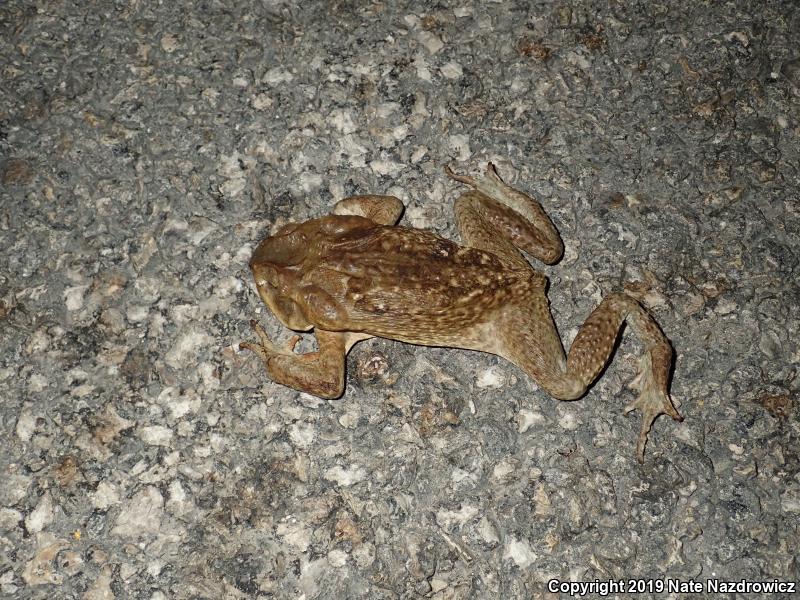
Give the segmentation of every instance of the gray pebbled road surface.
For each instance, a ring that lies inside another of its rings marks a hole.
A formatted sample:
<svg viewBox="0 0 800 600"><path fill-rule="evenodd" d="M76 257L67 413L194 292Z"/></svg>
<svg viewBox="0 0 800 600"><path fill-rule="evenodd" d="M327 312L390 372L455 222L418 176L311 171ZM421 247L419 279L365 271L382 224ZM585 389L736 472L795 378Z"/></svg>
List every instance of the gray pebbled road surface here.
<svg viewBox="0 0 800 600"><path fill-rule="evenodd" d="M0 4L0 595L9 598L147 599L242 598L557 598L548 581L634 582L647 598L709 598L708 580L785 583L799 580L800 465L798 416L800 205L800 11L792 0L755 2L514 2L70 1L10 2ZM402 223L456 238L451 203L461 190L442 171L443 164L474 174L491 160L511 183L539 196L566 241L566 256L546 270L554 314L566 346L602 295L623 288L647 305L677 349L672 391L686 421L657 420L641 466L634 459L638 415L623 416L641 347L627 334L605 376L579 401L559 404L508 363L489 355L371 340L356 346L348 360L348 388L342 400L324 401L270 383L254 356L237 351L238 341L254 338L247 321L256 317L279 341L289 337L256 296L246 263L256 243L281 223L324 215L338 198L355 193L396 194L407 206ZM693 581L702 587L690 594L658 593L662 584Z"/></svg>

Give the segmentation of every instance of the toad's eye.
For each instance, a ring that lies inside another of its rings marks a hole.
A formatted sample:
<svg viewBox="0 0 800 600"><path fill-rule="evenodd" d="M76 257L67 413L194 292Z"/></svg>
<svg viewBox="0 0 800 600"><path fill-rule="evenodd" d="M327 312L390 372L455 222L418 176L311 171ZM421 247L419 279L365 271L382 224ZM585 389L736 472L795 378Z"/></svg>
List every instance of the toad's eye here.
<svg viewBox="0 0 800 600"><path fill-rule="evenodd" d="M308 237L304 234L294 233L286 236L268 238L262 241L256 249L251 260L251 265L256 264L269 264L279 266L289 266L299 264L304 259L308 244Z"/></svg>
<svg viewBox="0 0 800 600"><path fill-rule="evenodd" d="M257 287L270 291L275 290L281 283L282 278L278 268L275 267L271 264L262 262L251 265L252 270Z"/></svg>

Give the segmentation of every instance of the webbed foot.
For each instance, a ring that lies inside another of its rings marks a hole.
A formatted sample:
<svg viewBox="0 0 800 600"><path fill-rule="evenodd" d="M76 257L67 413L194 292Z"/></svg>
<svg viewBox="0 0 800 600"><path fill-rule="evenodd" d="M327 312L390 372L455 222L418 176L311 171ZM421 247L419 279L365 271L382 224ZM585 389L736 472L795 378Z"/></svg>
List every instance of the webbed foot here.
<svg viewBox="0 0 800 600"><path fill-rule="evenodd" d="M683 418L674 406L665 386L659 386L653 374L650 353L645 353L641 360L639 373L635 379L631 382L631 386L642 391L637 399L625 407L624 412L627 414L638 409L642 415L641 425L636 448L637 458L640 463L644 463L644 453L648 435L653 422L661 414L667 414L677 421L683 421Z"/></svg>

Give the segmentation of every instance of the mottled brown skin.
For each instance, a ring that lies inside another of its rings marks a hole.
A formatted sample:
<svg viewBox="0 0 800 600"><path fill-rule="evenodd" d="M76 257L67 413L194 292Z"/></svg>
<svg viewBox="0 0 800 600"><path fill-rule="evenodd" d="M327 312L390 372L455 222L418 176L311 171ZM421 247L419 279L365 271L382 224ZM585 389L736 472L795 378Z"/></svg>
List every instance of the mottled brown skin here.
<svg viewBox="0 0 800 600"><path fill-rule="evenodd" d="M260 296L284 325L297 331L315 330L319 351L303 354L294 353L297 335L282 348L274 345L256 322L251 322L261 343L243 342L240 346L261 355L270 377L277 382L324 398L338 398L344 391L345 356L354 343L375 336L421 345L457 347L496 354L514 363L556 399L573 400L583 395L608 362L624 321L628 323L646 346L637 380L641 395L625 411L641 410L642 422L636 453L641 462L651 424L662 412L681 420L667 392L673 349L653 319L633 298L621 293L608 295L585 321L566 356L548 306L545 277L530 266L520 249L549 264L559 261L563 251L563 241L537 200L504 184L490 163L485 177L476 179L447 172L450 177L473 188L459 197L454 208L464 247L429 232L395 226L404 207L397 198L386 196L355 196L337 202L333 215L285 226L259 244L250 262Z"/></svg>

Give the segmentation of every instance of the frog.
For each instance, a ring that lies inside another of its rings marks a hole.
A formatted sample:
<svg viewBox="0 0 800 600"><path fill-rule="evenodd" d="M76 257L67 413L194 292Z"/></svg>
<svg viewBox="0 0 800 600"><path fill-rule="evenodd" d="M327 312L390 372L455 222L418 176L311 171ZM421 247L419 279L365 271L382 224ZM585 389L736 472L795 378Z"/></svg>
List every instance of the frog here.
<svg viewBox="0 0 800 600"><path fill-rule="evenodd" d="M459 175L445 165L446 175L467 187L454 203L455 222L462 239L461 245L427 230L398 226L405 205L395 196L376 195L349 196L337 202L330 215L283 225L256 246L249 263L259 296L282 324L295 332L313 332L318 349L303 353L295 352L299 334L278 346L255 319L249 322L259 341L241 341L240 348L261 357L269 377L277 383L325 399L338 399L345 391L346 356L355 343L376 337L424 346L460 348L497 355L517 366L553 398L567 402L584 396L610 362L624 323L630 327L644 348L632 386L641 393L623 411L642 413L635 455L643 463L648 435L656 418L662 413L683 421L669 394L674 349L651 314L627 292L608 293L586 319L566 353L550 311L547 277L532 266L523 252L549 266L559 261L565 251L561 236L539 201L532 195L506 184L491 161L482 176Z"/></svg>

